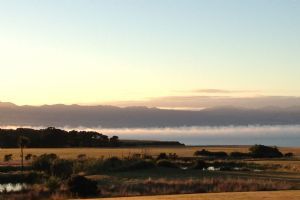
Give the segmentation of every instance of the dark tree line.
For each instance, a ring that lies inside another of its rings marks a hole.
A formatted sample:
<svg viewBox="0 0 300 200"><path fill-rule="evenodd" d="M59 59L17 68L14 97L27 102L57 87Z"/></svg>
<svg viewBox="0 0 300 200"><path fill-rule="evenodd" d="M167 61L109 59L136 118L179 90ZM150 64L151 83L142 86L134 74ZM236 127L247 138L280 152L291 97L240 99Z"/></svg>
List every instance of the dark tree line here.
<svg viewBox="0 0 300 200"><path fill-rule="evenodd" d="M116 146L120 146L120 142L118 137L114 136L110 138L106 135L97 132L91 131L77 131L73 130L71 131L67 131L59 129L53 127L49 127L49 128L37 130L33 129L25 128L19 128L15 130L13 129L0 129L0 148L15 148L19 147L18 140L23 137L29 140L26 146L35 148L42 147L46 148L47 147L51 148L66 147L101 147Z"/></svg>

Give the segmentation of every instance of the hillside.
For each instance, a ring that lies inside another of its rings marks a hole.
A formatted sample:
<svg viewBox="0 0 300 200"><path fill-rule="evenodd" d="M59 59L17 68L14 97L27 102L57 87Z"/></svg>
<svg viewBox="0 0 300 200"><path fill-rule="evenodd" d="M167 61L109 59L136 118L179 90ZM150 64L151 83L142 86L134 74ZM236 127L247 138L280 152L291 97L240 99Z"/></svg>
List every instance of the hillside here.
<svg viewBox="0 0 300 200"><path fill-rule="evenodd" d="M112 106L91 106L69 105L63 105L25 106L19 106L8 103L0 103L0 126L31 126L78 127L82 126L87 127L118 128L131 127L167 127L190 126L215 126L238 125L273 125L300 124L300 109L297 107L285 108L269 107L258 109L249 109L230 107L221 107L206 109L198 111L182 110L173 110L153 108L143 107L126 107L124 108Z"/></svg>

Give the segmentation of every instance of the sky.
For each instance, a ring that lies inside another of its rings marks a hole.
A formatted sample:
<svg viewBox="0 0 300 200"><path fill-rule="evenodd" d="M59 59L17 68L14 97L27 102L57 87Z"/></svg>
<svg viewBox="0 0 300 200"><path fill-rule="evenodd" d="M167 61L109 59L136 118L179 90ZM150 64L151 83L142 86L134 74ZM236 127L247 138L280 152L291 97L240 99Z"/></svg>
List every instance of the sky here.
<svg viewBox="0 0 300 200"><path fill-rule="evenodd" d="M170 97L216 96L227 97L286 96L300 97L300 0L253 0L249 1L229 0L97 0L0 0L0 101L15 103L19 105L63 104L100 104L113 102L144 101L148 99L163 99Z"/></svg>

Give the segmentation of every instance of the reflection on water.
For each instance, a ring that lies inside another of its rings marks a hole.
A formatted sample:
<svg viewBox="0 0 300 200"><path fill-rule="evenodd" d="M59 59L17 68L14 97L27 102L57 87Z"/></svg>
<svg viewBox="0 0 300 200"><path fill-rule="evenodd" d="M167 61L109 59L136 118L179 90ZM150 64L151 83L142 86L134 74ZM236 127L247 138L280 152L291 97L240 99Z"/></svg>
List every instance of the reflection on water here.
<svg viewBox="0 0 300 200"><path fill-rule="evenodd" d="M26 184L22 183L12 184L13 183L9 183L5 184L0 184L0 191L1 193L5 191L6 192L14 192L21 191L21 190L26 188Z"/></svg>

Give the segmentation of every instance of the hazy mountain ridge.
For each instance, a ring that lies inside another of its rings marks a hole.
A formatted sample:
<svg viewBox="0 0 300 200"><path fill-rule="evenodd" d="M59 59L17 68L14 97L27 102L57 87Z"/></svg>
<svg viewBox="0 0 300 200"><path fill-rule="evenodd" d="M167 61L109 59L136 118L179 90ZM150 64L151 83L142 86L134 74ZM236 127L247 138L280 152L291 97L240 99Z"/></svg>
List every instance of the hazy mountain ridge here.
<svg viewBox="0 0 300 200"><path fill-rule="evenodd" d="M92 106L70 105L56 104L58 105L28 106L19 106L9 103L0 103L0 125L3 126L13 125L18 126L49 126L62 127L66 126L73 127L80 127L78 126L91 127L118 128L145 127L165 127L188 126L215 126L238 125L271 125L300 124L300 107L291 107L285 108L271 107L267 107L256 109L238 108L230 106L210 108L198 111L180 110L172 110L143 107L127 107L123 108L114 106Z"/></svg>

